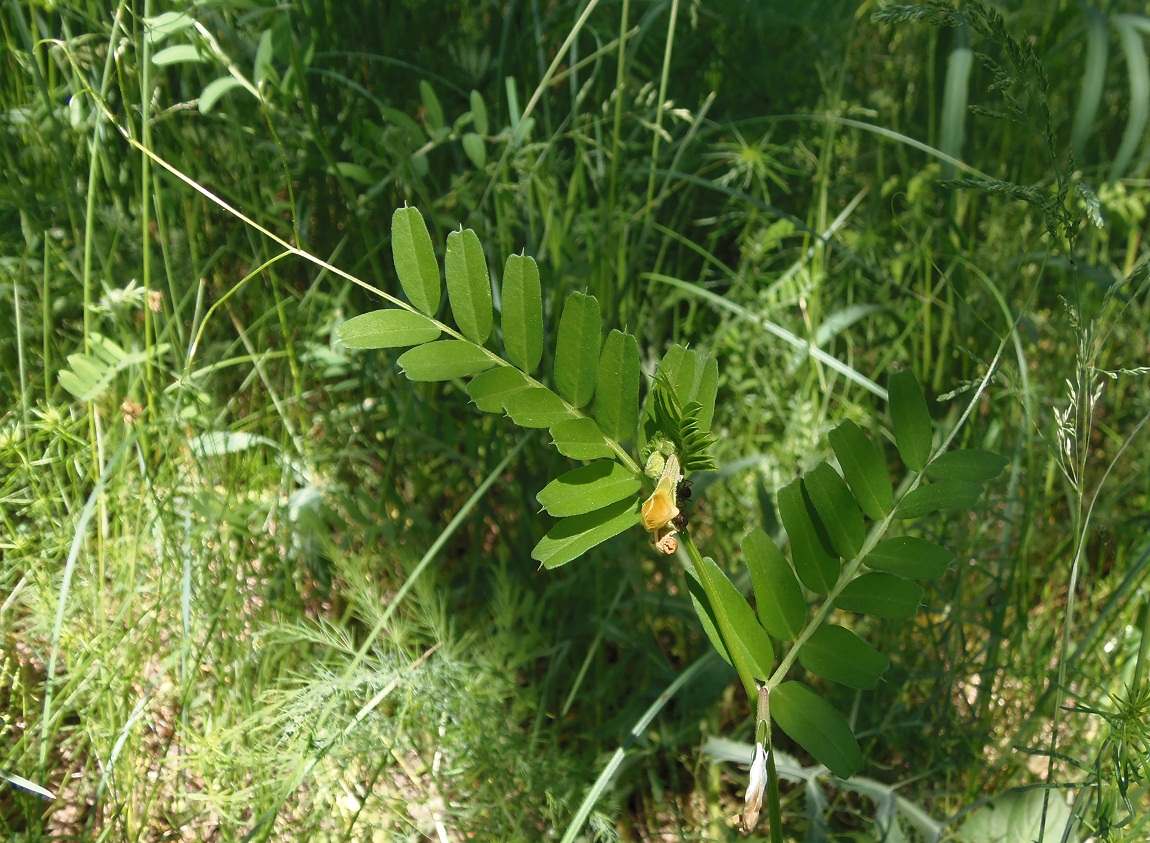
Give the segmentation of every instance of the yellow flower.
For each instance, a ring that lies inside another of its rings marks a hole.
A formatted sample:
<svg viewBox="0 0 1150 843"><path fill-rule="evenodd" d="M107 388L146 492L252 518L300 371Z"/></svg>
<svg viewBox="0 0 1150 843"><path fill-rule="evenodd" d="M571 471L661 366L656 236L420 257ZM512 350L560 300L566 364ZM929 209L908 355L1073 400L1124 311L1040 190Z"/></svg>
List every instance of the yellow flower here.
<svg viewBox="0 0 1150 843"><path fill-rule="evenodd" d="M677 539L673 538L677 530L672 521L681 513L676 503L677 487L682 478L678 457L673 454L667 458L654 492L641 506L641 516L644 529L653 535L651 540L654 547L664 554L673 554L677 548Z"/></svg>

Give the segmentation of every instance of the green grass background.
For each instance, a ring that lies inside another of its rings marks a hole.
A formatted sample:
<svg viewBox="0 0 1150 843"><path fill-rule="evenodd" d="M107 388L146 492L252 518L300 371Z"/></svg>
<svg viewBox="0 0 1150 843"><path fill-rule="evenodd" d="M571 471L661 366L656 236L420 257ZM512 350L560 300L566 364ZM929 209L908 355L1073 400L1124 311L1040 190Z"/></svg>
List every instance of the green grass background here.
<svg viewBox="0 0 1150 843"><path fill-rule="evenodd" d="M820 777L783 784L784 839L899 840L954 833L990 798L1003 794L1048 796L1048 839L1062 839L1068 800L1079 823L1070 836L1137 840L1146 837L1147 694L1145 676L1150 341L1146 266L1148 18L1139 3L1014 2L946 27L938 7L887 9L874 2L546 2L522 0L165 4L10 1L0 6L0 819L0 834L15 841L305 840L733 840L747 774L708 739L752 740L753 719L732 672L709 654L677 566L628 535L555 572L538 571L529 551L548 526L533 496L567 462L505 420L472 412L460 384L408 384L387 352L352 354L334 339L339 322L380 304L368 291L292 251L306 251L369 285L397 291L387 235L392 210L409 202L425 213L438 246L460 225L476 229L493 268L524 249L540 263L549 326L570 290L594 293L610 325L636 334L648 373L671 342L689 344L719 358L718 473L697 489L691 528L706 551L736 573L739 541L754 524L777 532L773 492L829 453L826 432L846 417L889 439L884 404L854 380L779 338L789 332L875 382L910 367L926 387L937 428L949 431L1002 346L993 379L957 444L1000 452L1011 462L975 512L933 518L925 529L959 556L912 621L862 620L858 631L893 660L882 685L865 694L818 686L849 718L869 760L863 777L890 790L853 790ZM619 748L626 750L610 781L599 776Z"/></svg>

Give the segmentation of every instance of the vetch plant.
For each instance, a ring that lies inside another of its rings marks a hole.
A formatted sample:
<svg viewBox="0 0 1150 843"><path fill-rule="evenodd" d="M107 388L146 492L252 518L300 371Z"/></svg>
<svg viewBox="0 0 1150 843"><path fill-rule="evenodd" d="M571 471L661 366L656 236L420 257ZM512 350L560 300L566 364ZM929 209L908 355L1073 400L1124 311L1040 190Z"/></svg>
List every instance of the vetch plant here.
<svg viewBox="0 0 1150 843"><path fill-rule="evenodd" d="M717 361L699 352L674 345L662 358L642 404L639 344L633 335L612 329L604 340L598 300L575 291L563 303L549 380L539 370L545 354L541 282L535 260L522 254L507 257L499 292L501 353L494 350L495 298L482 246L473 230L454 231L448 235L443 266L453 325L440 318L443 285L432 239L417 208L395 210L392 221L392 257L407 303L388 297L396 306L351 318L338 329L341 340L352 349L408 348L397 361L411 381L467 380L466 391L480 411L503 414L525 428L547 428L557 451L584 464L553 479L536 496L556 522L534 548L532 556L549 569L565 565L626 530L642 526L655 552L680 555L687 563L687 583L703 629L719 654L733 666L757 712L750 784L740 824L746 832L754 828L766 796L773 838L782 839L771 731L776 726L839 777L847 778L864 766L862 752L845 718L810 685L790 675L795 668L861 691L875 687L890 661L850 629L853 612L891 619L913 616L925 592L915 580L940 578L954 558L948 550L926 539L898 533L896 526L942 510L971 508L982 493L982 483L1000 474L1006 460L985 450L947 450L934 447L928 406L914 374L903 370L888 379L894 445L911 474L895 496L885 451L854 423L846 420L828 435L839 469L825 461L778 491L778 510L789 540L789 557L757 526L741 541L755 599L753 607L714 560L700 553L683 510L692 473L715 468L709 451L718 380Z"/></svg>

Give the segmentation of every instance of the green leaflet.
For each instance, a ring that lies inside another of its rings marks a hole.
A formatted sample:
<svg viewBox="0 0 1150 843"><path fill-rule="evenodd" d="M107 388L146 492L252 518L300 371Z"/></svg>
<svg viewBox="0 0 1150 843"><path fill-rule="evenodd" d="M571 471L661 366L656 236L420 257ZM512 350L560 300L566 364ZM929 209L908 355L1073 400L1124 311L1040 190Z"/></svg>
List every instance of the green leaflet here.
<svg viewBox="0 0 1150 843"><path fill-rule="evenodd" d="M837 580L840 570L839 561L825 548L807 508L801 479L797 479L778 491L777 501L781 518L790 540L792 558L798 577L807 588L819 594L827 594Z"/></svg>
<svg viewBox="0 0 1150 843"><path fill-rule="evenodd" d="M926 467L925 472L929 478L940 480L983 481L992 479L1000 475L1007 462L1003 456L988 451L969 449L961 449L941 454Z"/></svg>
<svg viewBox="0 0 1150 843"><path fill-rule="evenodd" d="M513 394L530 388L530 384L520 371L510 366L501 366L478 374L467 384L466 391L480 410L489 413L504 413L504 401Z"/></svg>
<svg viewBox="0 0 1150 843"><path fill-rule="evenodd" d="M807 686L797 681L787 681L770 691L769 701L772 717L782 730L838 777L847 778L860 769L864 762L860 747L847 723L832 705Z"/></svg>
<svg viewBox="0 0 1150 843"><path fill-rule="evenodd" d="M470 110L475 130L481 135L487 135L489 126L486 105L481 93L477 90L473 89L470 93L469 98Z"/></svg>
<svg viewBox="0 0 1150 843"><path fill-rule="evenodd" d="M904 463L914 471L921 471L930 455L932 440L932 431L929 413L924 395L912 371L905 370L891 375L888 384L889 404L896 445Z"/></svg>
<svg viewBox="0 0 1150 843"><path fill-rule="evenodd" d="M892 487L885 459L873 442L853 421L847 420L830 432L829 439L845 478L859 506L865 514L875 521L881 521L893 507Z"/></svg>
<svg viewBox="0 0 1150 843"><path fill-rule="evenodd" d="M744 538L741 546L750 574L756 601L758 615L768 633L778 640L787 640L795 638L801 630L807 614L805 601L794 573L778 548L761 528L756 527Z"/></svg>
<svg viewBox="0 0 1150 843"><path fill-rule="evenodd" d="M863 560L864 564L870 568L910 579L936 579L942 576L955 558L952 552L936 544L918 537L903 536L886 540L878 544Z"/></svg>
<svg viewBox="0 0 1150 843"><path fill-rule="evenodd" d="M682 407L695 401L701 407L696 416L700 429L704 432L709 431L713 416L717 391L717 361L713 358L675 344L668 350L659 366L659 371L667 376Z"/></svg>
<svg viewBox="0 0 1150 843"><path fill-rule="evenodd" d="M425 122L431 134L445 127L446 120L442 106L430 83L425 80L420 80L419 87Z"/></svg>
<svg viewBox="0 0 1150 843"><path fill-rule="evenodd" d="M551 426L550 431L555 446L560 453L573 459L588 460L614 457L614 453L595 421L585 417L565 419Z"/></svg>
<svg viewBox="0 0 1150 843"><path fill-rule="evenodd" d="M704 629L716 650L728 663L735 664L730 652L730 647L740 647L746 657L743 662L749 664L756 678L764 680L769 676L774 664L774 650L770 639L760 624L749 604L727 576L710 557L704 557L703 562L708 568L708 573L718 592L718 596L736 639L732 642L721 631L724 626L716 615L716 607L711 605L699 579L699 573L692 570L687 580L693 603Z"/></svg>
<svg viewBox="0 0 1150 843"><path fill-rule="evenodd" d="M803 478L804 488L817 513L831 545L839 556L851 560L859 553L866 536L866 529L862 514L846 483L831 466L824 462L818 465Z"/></svg>
<svg viewBox="0 0 1150 843"><path fill-rule="evenodd" d="M507 258L502 282L501 325L503 340L508 359L519 368L530 374L539 366L543 350L543 323L540 281L537 265L531 257L512 255Z"/></svg>
<svg viewBox="0 0 1150 843"><path fill-rule="evenodd" d="M496 365L496 361L479 347L467 341L455 340L439 340L410 349L399 357L397 361L407 378L414 381L442 381L476 374Z"/></svg>
<svg viewBox="0 0 1150 843"><path fill-rule="evenodd" d="M564 518L556 523L532 551L532 557L549 569L558 567L582 555L592 548L629 528L638 524L640 520L639 507L635 501L622 500L598 510L580 515Z"/></svg>
<svg viewBox="0 0 1150 843"><path fill-rule="evenodd" d="M642 485L638 478L614 460L601 460L567 472L549 483L537 494L537 499L551 516L562 517L582 514L596 510L626 498L633 498Z"/></svg>
<svg viewBox="0 0 1150 843"><path fill-rule="evenodd" d="M828 623L816 630L805 643L799 653L799 662L810 672L852 688L865 689L874 688L889 665L889 659L846 628Z"/></svg>
<svg viewBox="0 0 1150 843"><path fill-rule="evenodd" d="M863 613L882 618L904 618L914 616L921 602L925 590L916 583L888 573L867 573L850 582L835 600L835 607L843 610Z"/></svg>
<svg viewBox="0 0 1150 843"><path fill-rule="evenodd" d="M972 507L983 491L979 483L961 480L941 480L929 485L923 485L905 495L899 503L896 512L896 516L903 519L917 518L943 509L964 509Z"/></svg>
<svg viewBox="0 0 1150 843"><path fill-rule="evenodd" d="M436 340L441 334L440 328L426 316L397 308L390 308L371 312L351 318L340 325L337 332L340 340L349 349L372 349L413 346Z"/></svg>
<svg viewBox="0 0 1150 843"><path fill-rule="evenodd" d="M420 212L415 207L406 207L395 210L392 219L392 249L394 266L402 288L411 303L424 314L433 316L439 307L442 291L438 265L428 230Z"/></svg>
<svg viewBox="0 0 1150 843"><path fill-rule="evenodd" d="M613 329L608 335L603 347L598 366L595 406L595 418L604 434L618 441L623 441L633 438L637 430L640 371L638 346L634 336Z"/></svg>
<svg viewBox="0 0 1150 843"><path fill-rule="evenodd" d="M599 304L596 298L575 291L567 298L562 314L556 344L554 369L555 383L560 395L575 407L580 408L589 403L595 390L601 338L601 321Z"/></svg>
<svg viewBox="0 0 1150 843"><path fill-rule="evenodd" d="M550 390L542 387L531 387L507 396L504 400L504 409L514 422L522 427L535 428L548 428L561 421L575 417L574 412L567 407L559 396Z"/></svg>
<svg viewBox="0 0 1150 843"><path fill-rule="evenodd" d="M454 319L463 335L478 345L482 345L490 334L493 323L493 308L490 278L482 246L474 231L467 229L462 231L453 231L448 236L444 263L449 301Z"/></svg>

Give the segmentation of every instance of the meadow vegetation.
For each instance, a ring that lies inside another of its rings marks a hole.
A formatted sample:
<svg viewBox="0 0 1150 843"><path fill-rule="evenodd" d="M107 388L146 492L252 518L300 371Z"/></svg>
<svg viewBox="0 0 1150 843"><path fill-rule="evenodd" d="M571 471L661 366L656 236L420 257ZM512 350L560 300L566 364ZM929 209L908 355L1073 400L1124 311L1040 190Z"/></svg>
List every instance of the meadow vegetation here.
<svg viewBox="0 0 1150 843"><path fill-rule="evenodd" d="M911 619L856 618L855 631L892 660L881 684L865 692L810 680L849 720L867 761L857 781L838 781L778 735L783 796L776 840L922 840L1146 839L1150 696L1146 675L1150 489L1150 285L1144 229L1150 190L1150 18L1133 2L882 5L874 2L416 2L218 0L172 10L157 1L5 3L0 20L0 780L0 836L13 840L737 840L755 717L736 675L712 650L693 609L682 566L633 529L558 570L541 570L530 554L549 526L535 495L570 462L501 415L476 413L462 382L409 383L390 350L355 352L338 341L339 325L382 304L367 286L399 295L389 236L394 209L418 206L441 256L449 231L474 229L496 276L512 253L535 257L550 338L570 292L594 294L607 327L635 334L646 375L676 342L718 360L714 471L695 476L692 534L746 591L739 543L755 525L782 541L776 492L832 453L827 432L848 418L881 441L892 438L886 403L871 387L907 369L924 385L938 441L977 400L954 445L996 452L1008 462L973 510L933 514L919 528L957 555Z"/></svg>

